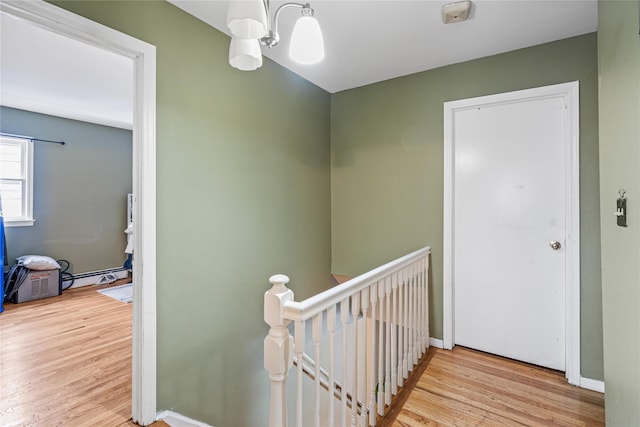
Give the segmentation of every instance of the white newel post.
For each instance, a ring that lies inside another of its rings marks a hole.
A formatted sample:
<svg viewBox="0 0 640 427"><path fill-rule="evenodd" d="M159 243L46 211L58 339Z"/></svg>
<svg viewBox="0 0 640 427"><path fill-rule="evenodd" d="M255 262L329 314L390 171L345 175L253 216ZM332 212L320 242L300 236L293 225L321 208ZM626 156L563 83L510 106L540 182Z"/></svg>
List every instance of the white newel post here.
<svg viewBox="0 0 640 427"><path fill-rule="evenodd" d="M268 371L271 384L271 390L269 416L269 427L287 427L286 395L286 379L293 362L292 341L287 327L290 321L282 318L284 302L294 300L294 292L285 286L290 281L287 276L278 274L268 278L273 287L264 294L264 320L270 327L269 333L264 341L264 367Z"/></svg>

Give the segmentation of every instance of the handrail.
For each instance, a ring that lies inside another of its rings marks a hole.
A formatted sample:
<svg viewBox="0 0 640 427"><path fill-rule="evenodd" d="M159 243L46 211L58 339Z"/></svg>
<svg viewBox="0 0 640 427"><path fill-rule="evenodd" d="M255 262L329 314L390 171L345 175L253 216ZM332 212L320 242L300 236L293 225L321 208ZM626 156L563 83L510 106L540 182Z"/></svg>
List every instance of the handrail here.
<svg viewBox="0 0 640 427"><path fill-rule="evenodd" d="M294 292L286 286L290 279L285 275L277 274L268 278L272 286L264 295L264 320L271 327L264 341L264 365L271 383L269 427L280 427L287 424L287 390L286 383L290 368L296 364L295 423L296 427L325 425L376 426L377 417L384 416L390 403L429 346L429 269L431 248L427 246L395 260L301 302L294 302ZM304 377L310 377L314 383L311 395L304 391ZM328 404L320 399L323 389L333 397ZM313 359L304 351L307 343L314 348ZM325 369L320 365L321 355L327 358ZM293 336L288 326L293 323Z"/></svg>
<svg viewBox="0 0 640 427"><path fill-rule="evenodd" d="M430 253L431 248L427 246L400 258L390 262L314 296L308 298L300 302L292 301L285 301L283 307L283 318L294 321L303 321L307 320L330 307L337 304L346 298L370 285L374 282L388 275L400 270L426 254Z"/></svg>

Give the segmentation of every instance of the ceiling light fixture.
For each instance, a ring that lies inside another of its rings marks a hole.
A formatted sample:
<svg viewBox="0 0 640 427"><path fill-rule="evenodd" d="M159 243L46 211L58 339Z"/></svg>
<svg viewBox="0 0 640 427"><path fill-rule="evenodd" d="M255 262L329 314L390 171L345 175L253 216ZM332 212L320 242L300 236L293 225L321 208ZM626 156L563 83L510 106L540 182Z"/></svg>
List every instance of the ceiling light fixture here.
<svg viewBox="0 0 640 427"><path fill-rule="evenodd" d="M275 47L279 43L278 24L279 16L283 9L290 7L302 8L301 16L296 22L291 37L289 52L291 59L301 64L309 65L321 61L324 57L324 46L322 34L318 21L314 17L314 12L309 3L284 3L278 7L270 21L270 0L230 0L227 17L227 25L232 37L229 53L229 64L235 68L245 71L252 71L262 66L261 44L269 48Z"/></svg>

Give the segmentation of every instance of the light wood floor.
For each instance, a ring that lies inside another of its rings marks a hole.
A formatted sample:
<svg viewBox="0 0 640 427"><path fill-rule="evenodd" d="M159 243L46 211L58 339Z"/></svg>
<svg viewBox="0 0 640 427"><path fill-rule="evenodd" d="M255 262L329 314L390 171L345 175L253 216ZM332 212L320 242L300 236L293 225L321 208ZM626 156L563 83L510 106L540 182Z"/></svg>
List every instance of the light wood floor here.
<svg viewBox="0 0 640 427"><path fill-rule="evenodd" d="M0 314L0 426L67 426L130 427L131 401L131 304L124 304L96 292L97 287L90 286L64 292L63 296L15 305L7 303L4 313ZM562 373L458 347L452 352L430 348L424 369L413 390L408 390L406 401L383 420L382 425L399 427L434 426L604 426L604 398L602 394L569 386Z"/></svg>
<svg viewBox="0 0 640 427"><path fill-rule="evenodd" d="M459 347L451 351L430 348L431 359L401 409L397 410L395 419L386 419L384 424L396 427L433 426L604 426L604 395L568 385L563 373Z"/></svg>
<svg viewBox="0 0 640 427"><path fill-rule="evenodd" d="M62 296L19 304L6 304L4 313L0 314L0 427L24 426L89 426L112 427L129 425L131 414L131 371L132 305L123 303L98 293L95 285L64 291Z"/></svg>

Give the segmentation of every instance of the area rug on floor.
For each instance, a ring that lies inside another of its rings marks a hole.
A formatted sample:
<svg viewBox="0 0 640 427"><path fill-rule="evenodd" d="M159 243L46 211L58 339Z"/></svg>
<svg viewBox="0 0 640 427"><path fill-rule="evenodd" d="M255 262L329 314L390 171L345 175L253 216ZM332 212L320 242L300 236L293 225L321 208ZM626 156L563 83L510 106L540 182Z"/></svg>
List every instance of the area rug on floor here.
<svg viewBox="0 0 640 427"><path fill-rule="evenodd" d="M102 294L123 302L128 303L132 303L132 283L127 284L108 288L107 289L99 290L97 291Z"/></svg>

